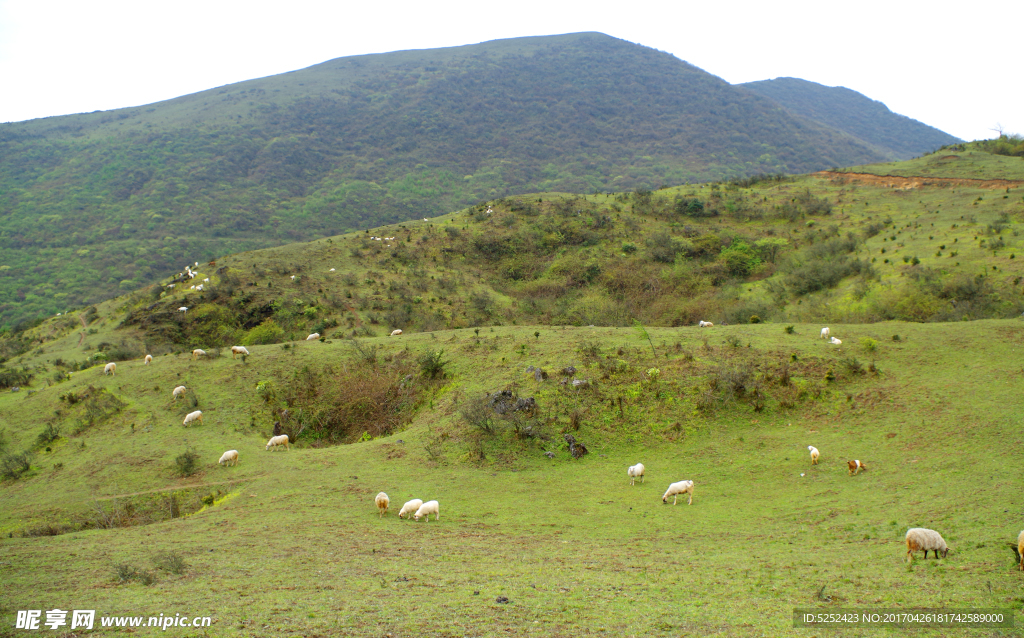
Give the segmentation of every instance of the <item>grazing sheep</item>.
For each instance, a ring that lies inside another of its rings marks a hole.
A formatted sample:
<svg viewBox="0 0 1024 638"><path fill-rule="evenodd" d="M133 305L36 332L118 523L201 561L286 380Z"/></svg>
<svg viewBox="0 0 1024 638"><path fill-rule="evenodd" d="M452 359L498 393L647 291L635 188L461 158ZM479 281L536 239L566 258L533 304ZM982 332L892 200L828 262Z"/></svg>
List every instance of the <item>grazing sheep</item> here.
<svg viewBox="0 0 1024 638"><path fill-rule="evenodd" d="M270 450L271 447L277 447L281 445L284 445L286 449L290 449L289 444L290 446L289 438L287 434L283 434L281 435L272 437L267 443L266 450Z"/></svg>
<svg viewBox="0 0 1024 638"><path fill-rule="evenodd" d="M220 457L219 464L229 464L233 466L237 464L239 454L237 450L228 450Z"/></svg>
<svg viewBox="0 0 1024 638"><path fill-rule="evenodd" d="M830 330L828 327L824 327L821 331L821 338L824 339L828 339L830 335Z"/></svg>
<svg viewBox="0 0 1024 638"><path fill-rule="evenodd" d="M638 464L628 467L627 473L630 478L630 484L635 486L635 478L640 476L642 484L644 482L645 468L643 464L638 462Z"/></svg>
<svg viewBox="0 0 1024 638"><path fill-rule="evenodd" d="M413 517L417 522L421 517L425 517L428 522L430 513L435 514L435 520L439 520L439 504L437 500L433 500L425 503L419 507L413 516Z"/></svg>
<svg viewBox="0 0 1024 638"><path fill-rule="evenodd" d="M236 355L240 354L245 355L250 355L249 351L243 346L232 346L231 348L232 358L235 359Z"/></svg>
<svg viewBox="0 0 1024 638"><path fill-rule="evenodd" d="M680 494L688 494L689 496L688 505L692 504L693 493L694 489L694 484L692 480L686 480L670 484L663 497L663 503L667 503L667 499L669 496L673 496L673 505L677 505L677 496Z"/></svg>
<svg viewBox="0 0 1024 638"><path fill-rule="evenodd" d="M1024 530L1019 535L1017 540L1018 544L1018 553L1020 557L1020 570L1024 572Z"/></svg>
<svg viewBox="0 0 1024 638"><path fill-rule="evenodd" d="M812 464L817 464L820 453L819 453L818 449L813 446L808 446L808 448L812 462Z"/></svg>
<svg viewBox="0 0 1024 638"><path fill-rule="evenodd" d="M913 552L923 550L927 560L927 555L930 550L935 552L935 558L938 559L940 550L944 559L949 550L944 540L940 534L934 530L922 528L910 528L906 534L907 556L912 563L913 557Z"/></svg>
<svg viewBox="0 0 1024 638"><path fill-rule="evenodd" d="M178 311L180 311L184 313L187 312L188 308L188 307L183 306L178 308Z"/></svg>
<svg viewBox="0 0 1024 638"><path fill-rule="evenodd" d="M399 518L412 518L413 514L423 505L423 501L420 499L414 499L405 503L398 514Z"/></svg>
<svg viewBox="0 0 1024 638"><path fill-rule="evenodd" d="M321 335L318 333L313 333L306 337L307 341L319 339Z"/></svg>
<svg viewBox="0 0 1024 638"><path fill-rule="evenodd" d="M116 364L115 362L110 362L105 365L103 372L104 375L110 374L111 376L115 376Z"/></svg>
<svg viewBox="0 0 1024 638"><path fill-rule="evenodd" d="M379 518L383 516L388 510L390 501L388 496L385 492L380 492L375 498L375 503L378 509L379 513Z"/></svg>
<svg viewBox="0 0 1024 638"><path fill-rule="evenodd" d="M715 325L711 322L705 321L700 321L699 323L699 327L712 327Z"/></svg>
<svg viewBox="0 0 1024 638"><path fill-rule="evenodd" d="M848 461L849 474L856 475L861 470L867 470L866 466L861 461L857 460Z"/></svg>
<svg viewBox="0 0 1024 638"><path fill-rule="evenodd" d="M404 333L401 329L396 329L391 332L389 336L398 336Z"/></svg>
<svg viewBox="0 0 1024 638"><path fill-rule="evenodd" d="M199 357L201 356L205 356L207 354L204 350L200 349L194 349L192 352L192 359L195 360Z"/></svg>
<svg viewBox="0 0 1024 638"><path fill-rule="evenodd" d="M197 420L202 424L202 411L197 410L186 415L182 425L186 426L190 423Z"/></svg>
<svg viewBox="0 0 1024 638"><path fill-rule="evenodd" d="M144 359L144 365L148 365L152 362L153 358L151 354L147 354Z"/></svg>
<svg viewBox="0 0 1024 638"><path fill-rule="evenodd" d="M174 388L172 392L172 398L177 399L183 397L186 390L186 386L181 385Z"/></svg>

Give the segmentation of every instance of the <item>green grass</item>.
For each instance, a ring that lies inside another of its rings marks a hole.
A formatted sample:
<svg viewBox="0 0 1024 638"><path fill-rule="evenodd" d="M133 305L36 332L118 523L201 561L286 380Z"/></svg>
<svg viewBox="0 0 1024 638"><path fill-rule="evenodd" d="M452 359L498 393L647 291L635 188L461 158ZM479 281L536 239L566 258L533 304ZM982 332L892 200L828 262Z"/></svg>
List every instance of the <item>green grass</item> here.
<svg viewBox="0 0 1024 638"><path fill-rule="evenodd" d="M114 379L91 367L53 388L0 395L0 409L11 451L29 447L68 391L104 387L129 403L121 414L37 453L30 474L0 486L5 582L0 602L4 624L20 609L95 608L101 614L155 615L170 612L215 616L213 635L642 635L820 635L789 627L793 607L1022 607L1019 576L1006 546L1021 530L1017 358L1022 342L1019 319L945 324L830 325L844 345L837 350L818 339L819 324L795 324L794 335L771 323L701 330L647 327L658 358L632 328L488 327L375 339L382 357L412 356L444 348L451 377L422 404L408 427L388 437L352 445L265 452L271 419L255 391L257 381L273 378L279 387L302 365L342 365L352 350L343 340L254 347L246 364L228 357L194 362L184 354L121 363ZM186 490L222 494L201 512L149 525L25 539L18 532L38 524L66 520L118 495ZM717 404L710 416L694 410L694 392L717 370L745 363L793 362L796 386L824 388L786 410L775 399L782 389L764 380L769 405L757 414L743 398ZM508 386L537 399L548 442L499 436L482 440L456 418L460 402ZM953 550L947 559L903 563L905 530L915 525L939 529ZM205 425L185 429L169 391L181 382L198 392ZM441 501L441 520L416 523L396 519L401 503L415 497ZM560 436L574 407L584 412L577 438L591 450L581 461L570 459ZM667 483L686 478L696 481L694 505L663 505L659 498ZM186 480L174 475L173 461L188 445L201 454L201 472ZM558 370L569 363L596 386L577 395L558 385ZM155 584L116 584L117 563L156 573ZM876 364L882 374L847 375L840 361L850 356ZM172 551L190 565L180 576L155 566ZM643 461L650 483L629 487L626 466ZM372 497L381 489L391 496L392 514L379 521ZM239 449L238 467L216 466L222 451ZM850 478L845 461L859 457L871 469ZM540 364L552 377L540 384L523 370ZM819 466L809 464L809 443L823 452ZM830 365L840 377L830 385L818 376ZM656 389L643 373L655 365L661 371ZM950 629L921 635L969 635ZM579 353L587 344L597 349L596 357Z"/></svg>

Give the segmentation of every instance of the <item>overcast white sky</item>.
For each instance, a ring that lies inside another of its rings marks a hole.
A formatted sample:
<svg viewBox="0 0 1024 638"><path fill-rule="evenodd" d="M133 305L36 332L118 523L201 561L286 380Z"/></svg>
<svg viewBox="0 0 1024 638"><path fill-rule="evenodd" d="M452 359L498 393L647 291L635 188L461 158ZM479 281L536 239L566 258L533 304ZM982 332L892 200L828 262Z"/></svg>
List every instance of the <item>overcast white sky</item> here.
<svg viewBox="0 0 1024 638"><path fill-rule="evenodd" d="M1020 82L1024 51L1016 37L1024 16L1023 0L982 0L946 5L929 0L867 0L862 2L682 0L573 3L529 0L512 3L456 0L371 2L300 0L270 2L263 0L0 0L0 122L142 105L235 82L295 70L341 56L462 45L503 38L594 31L666 51L731 83L791 76L831 86L844 86L886 104L890 109L967 140L991 138L998 124L1008 133L1024 133L1024 83Z"/></svg>

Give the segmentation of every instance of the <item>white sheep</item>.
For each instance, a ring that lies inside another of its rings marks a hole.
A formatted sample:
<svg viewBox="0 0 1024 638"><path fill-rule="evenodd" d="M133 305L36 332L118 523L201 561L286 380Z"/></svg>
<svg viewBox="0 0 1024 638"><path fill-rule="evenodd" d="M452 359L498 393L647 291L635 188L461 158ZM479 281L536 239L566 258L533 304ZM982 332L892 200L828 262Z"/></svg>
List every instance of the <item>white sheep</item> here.
<svg viewBox="0 0 1024 638"><path fill-rule="evenodd" d="M643 464L638 462L637 464L628 468L627 473L630 478L630 484L635 486L635 478L640 476L642 484L644 482L645 468Z"/></svg>
<svg viewBox="0 0 1024 638"><path fill-rule="evenodd" d="M334 272L337 270L334 268L332 268L328 271L330 272Z"/></svg>
<svg viewBox="0 0 1024 638"><path fill-rule="evenodd" d="M840 345L843 343L840 339L833 337L832 336L828 342L834 345Z"/></svg>
<svg viewBox="0 0 1024 638"><path fill-rule="evenodd" d="M104 375L110 374L111 376L115 376L116 364L115 362L110 362L105 365L103 372Z"/></svg>
<svg viewBox="0 0 1024 638"><path fill-rule="evenodd" d="M185 313L187 312L188 308L188 307L183 306L178 308L178 311Z"/></svg>
<svg viewBox="0 0 1024 638"><path fill-rule="evenodd" d="M238 354L245 355L250 355L249 351L243 346L232 346L231 348L232 358L234 359Z"/></svg>
<svg viewBox="0 0 1024 638"><path fill-rule="evenodd" d="M223 453L223 454L217 464L229 464L233 466L237 464L239 454L237 450L230 450Z"/></svg>
<svg viewBox="0 0 1024 638"><path fill-rule="evenodd" d="M184 396L186 390L186 386L182 385L174 388L172 392L172 398L177 399Z"/></svg>
<svg viewBox="0 0 1024 638"><path fill-rule="evenodd" d="M1019 535L1017 540L1018 544L1018 553L1020 557L1020 570L1024 572L1024 530Z"/></svg>
<svg viewBox="0 0 1024 638"><path fill-rule="evenodd" d="M699 327L712 327L715 325L711 322L707 321L700 321L699 323Z"/></svg>
<svg viewBox="0 0 1024 638"><path fill-rule="evenodd" d="M439 501L433 500L423 504L418 508L413 517L416 521L419 521L421 517L425 517L428 522L430 513L435 514L435 520L439 520Z"/></svg>
<svg viewBox="0 0 1024 638"><path fill-rule="evenodd" d="M151 354L146 354L144 360L144 365L148 365L152 362L153 358Z"/></svg>
<svg viewBox="0 0 1024 638"><path fill-rule="evenodd" d="M307 341L319 339L321 335L318 333L313 333L309 335L308 335L306 339Z"/></svg>
<svg viewBox="0 0 1024 638"><path fill-rule="evenodd" d="M284 445L286 449L290 449L290 445L289 438L287 434L283 434L281 435L272 437L267 443L266 450L270 450L271 447L277 447L281 445Z"/></svg>
<svg viewBox="0 0 1024 638"><path fill-rule="evenodd" d="M205 356L207 354L204 350L200 349L194 349L192 352L192 359L195 360L199 357L201 356Z"/></svg>
<svg viewBox="0 0 1024 638"><path fill-rule="evenodd" d="M207 283L211 280L208 278L204 278L203 282L206 283Z"/></svg>
<svg viewBox="0 0 1024 638"><path fill-rule="evenodd" d="M420 499L414 499L405 503L398 514L399 518L412 518L412 515L423 505L423 501Z"/></svg>
<svg viewBox="0 0 1024 638"><path fill-rule="evenodd" d="M938 559L940 550L944 559L949 550L944 540L940 534L934 530L923 528L910 528L906 534L907 556L912 563L913 557L913 551L924 550L926 560L928 551L935 551L935 559Z"/></svg>
<svg viewBox="0 0 1024 638"><path fill-rule="evenodd" d="M202 424L202 411L198 410L187 414L183 422L183 426L188 426L188 424L194 421L198 421Z"/></svg>
<svg viewBox="0 0 1024 638"><path fill-rule="evenodd" d="M396 329L391 332L389 336L398 336L404 333L401 329Z"/></svg>
<svg viewBox="0 0 1024 638"><path fill-rule="evenodd" d="M383 492L379 492L375 498L375 503L378 509L379 513L379 518L383 516L388 510L389 506L389 498L387 494Z"/></svg>
<svg viewBox="0 0 1024 638"><path fill-rule="evenodd" d="M663 503L667 503L667 499L669 496L673 496L673 505L677 505L677 496L680 494L688 494L689 496L688 505L692 504L693 493L694 489L694 484L692 480L686 480L670 484L663 497Z"/></svg>
<svg viewBox="0 0 1024 638"><path fill-rule="evenodd" d="M818 460L820 454L818 449L813 446L807 446L810 453L812 464L817 464Z"/></svg>
<svg viewBox="0 0 1024 638"><path fill-rule="evenodd" d="M823 327L821 331L821 338L824 339L828 339L830 335L830 329L827 327Z"/></svg>

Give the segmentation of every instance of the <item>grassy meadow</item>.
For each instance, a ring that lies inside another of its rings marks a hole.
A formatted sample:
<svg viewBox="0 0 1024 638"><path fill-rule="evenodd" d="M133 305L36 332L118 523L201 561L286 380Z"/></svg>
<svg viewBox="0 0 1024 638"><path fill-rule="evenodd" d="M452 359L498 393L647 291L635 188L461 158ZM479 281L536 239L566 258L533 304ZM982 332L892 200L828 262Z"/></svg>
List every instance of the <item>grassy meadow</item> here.
<svg viewBox="0 0 1024 638"><path fill-rule="evenodd" d="M838 348L820 340L820 324L765 323L711 328L499 326L358 339L335 338L250 347L251 357L233 360L228 353L193 361L186 352L121 362L112 378L98 364L49 387L42 383L0 395L7 451L32 450L31 470L0 485L1 578L0 620L11 635L17 609L96 609L99 615L209 614L215 621L209 630L168 629L177 636L308 636L530 636L829 635L827 631L791 628L793 607L947 607L1024 608L1021 578L1008 545L1022 528L1019 413L1024 337L1019 319L947 323L831 324ZM288 394L293 421L308 402L290 390L319 371L351 370L376 371L419 393L401 409L402 424L389 434L344 446L305 438L289 451L263 449ZM536 399L539 411L526 424L496 418L489 431L463 416L475 399L502 389ZM952 549L947 559L904 563L906 529L915 525L939 529ZM396 511L410 498L441 501L440 521L399 521ZM694 504L662 505L664 487L683 478L696 481ZM173 386L188 386L205 422L185 429L180 422L193 405L170 399ZM422 354L440 352L445 376L431 381L422 374ZM197 472L182 478L175 459L189 448L198 455ZM1019 635L1019 630L990 631L920 630L917 635ZM578 461L568 454L561 433L570 432L590 450ZM641 460L647 467L646 482L630 487L625 468ZM152 583L118 581L126 565L153 574ZM382 489L392 498L390 514L380 520L372 499ZM902 630L849 629L842 635L905 635ZM240 450L237 468L216 465L226 449ZM559 384L567 365L588 385ZM857 458L869 469L849 477L845 461ZM39 434L56 423L60 437L37 445ZM179 574L166 567L168 552L188 564ZM532 364L550 373L541 382L524 370ZM103 528L118 513L133 526ZM806 446L820 448L821 462L811 466ZM256 389L270 380L278 398Z"/></svg>

